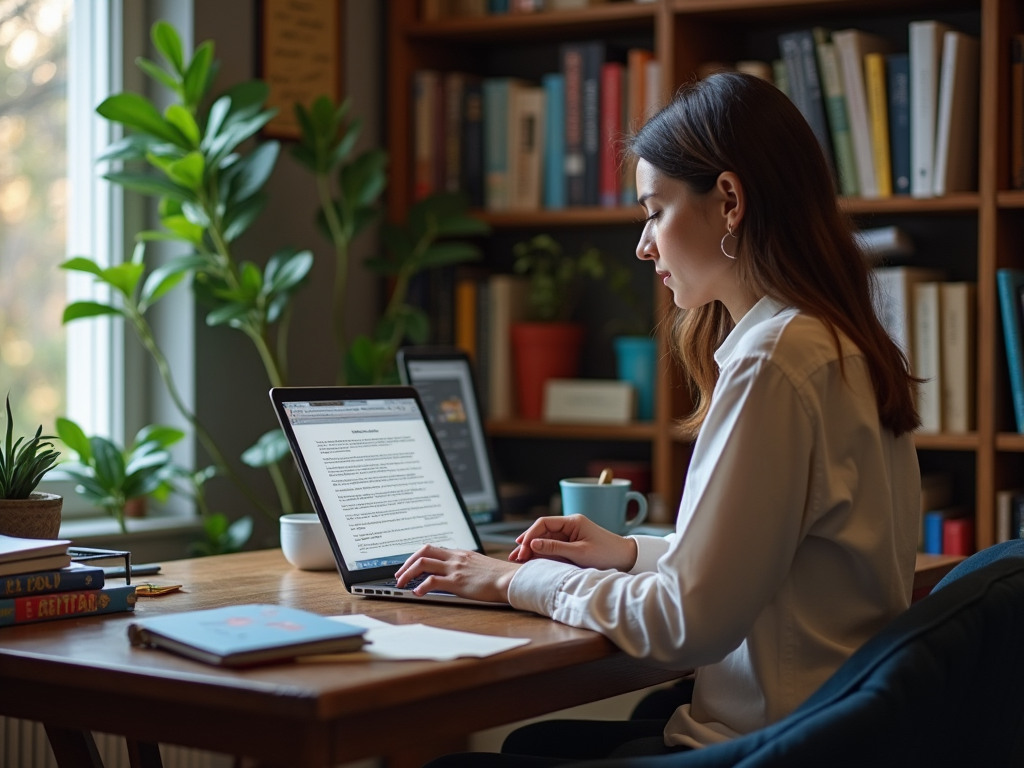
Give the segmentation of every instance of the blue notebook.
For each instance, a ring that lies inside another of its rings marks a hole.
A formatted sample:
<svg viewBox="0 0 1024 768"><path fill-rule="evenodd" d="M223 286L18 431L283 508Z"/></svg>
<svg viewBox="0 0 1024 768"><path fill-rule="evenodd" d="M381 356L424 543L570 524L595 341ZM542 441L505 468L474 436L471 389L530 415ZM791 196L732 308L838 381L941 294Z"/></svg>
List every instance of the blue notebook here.
<svg viewBox="0 0 1024 768"><path fill-rule="evenodd" d="M301 610L274 605L251 604L166 615L132 623L127 630L133 646L162 648L199 661L220 666L239 667L291 659L297 656L358 650L364 643L363 635L366 630Z"/></svg>

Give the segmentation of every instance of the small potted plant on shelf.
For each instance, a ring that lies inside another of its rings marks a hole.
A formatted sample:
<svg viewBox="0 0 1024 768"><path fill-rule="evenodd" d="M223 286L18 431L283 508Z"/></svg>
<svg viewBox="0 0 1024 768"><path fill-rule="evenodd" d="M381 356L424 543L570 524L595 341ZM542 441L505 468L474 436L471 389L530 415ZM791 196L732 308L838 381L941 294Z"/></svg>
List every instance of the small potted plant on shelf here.
<svg viewBox="0 0 1024 768"><path fill-rule="evenodd" d="M61 517L62 499L59 495L35 491L40 480L52 468L60 453L54 450L49 436L43 436L41 425L32 438L20 437L15 441L13 437L13 416L9 396L6 401L6 430L4 443L0 448L0 534L28 538L56 539L59 533Z"/></svg>
<svg viewBox="0 0 1024 768"><path fill-rule="evenodd" d="M97 436L87 437L79 425L65 417L57 420L58 436L77 457L77 461L63 464L56 470L60 477L77 482L76 491L91 503L103 509L117 520L123 533L127 531L125 521L126 511L151 495L165 498L172 490L171 480L181 474L173 463L168 448L185 436L182 431L162 425L150 425L139 431L129 449L123 451L109 439Z"/></svg>
<svg viewBox="0 0 1024 768"><path fill-rule="evenodd" d="M539 235L513 247L515 273L528 277L528 322L514 323L511 329L516 375L519 415L527 419L540 419L542 414L544 382L553 378L572 378L578 375L580 350L584 334L584 326L569 321L577 284L583 276L601 280L607 272L600 251L592 247L575 256L567 255L557 241L547 235Z"/></svg>

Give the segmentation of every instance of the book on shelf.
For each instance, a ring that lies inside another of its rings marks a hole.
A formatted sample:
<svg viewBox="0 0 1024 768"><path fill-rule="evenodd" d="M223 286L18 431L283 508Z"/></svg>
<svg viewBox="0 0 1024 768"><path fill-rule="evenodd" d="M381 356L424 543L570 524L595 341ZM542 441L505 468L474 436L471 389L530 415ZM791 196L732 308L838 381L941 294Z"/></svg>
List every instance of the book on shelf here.
<svg viewBox="0 0 1024 768"><path fill-rule="evenodd" d="M925 198L934 196L935 137L943 36L951 28L946 24L931 20L911 22L909 26L909 50L911 107L910 112L912 167L911 193L914 197Z"/></svg>
<svg viewBox="0 0 1024 768"><path fill-rule="evenodd" d="M476 317L478 296L478 281L470 277L462 277L456 280L455 289L455 317L454 342L456 346L467 354L471 362L476 362L478 342Z"/></svg>
<svg viewBox="0 0 1024 768"><path fill-rule="evenodd" d="M511 89L509 109L509 176L508 180L509 192L508 209L513 210L539 210L542 202L542 179L543 141L542 128L544 124L545 100L544 88L524 86Z"/></svg>
<svg viewBox="0 0 1024 768"><path fill-rule="evenodd" d="M864 59L866 89L868 100L868 107L871 130L871 139L878 197L887 198L892 196L892 184L885 69L885 56L879 53L868 53Z"/></svg>
<svg viewBox="0 0 1024 768"><path fill-rule="evenodd" d="M914 243L908 234L901 228L895 225L871 228L855 231L854 237L857 244L866 258L870 261L877 262L887 259L899 259L908 257L913 255L915 251Z"/></svg>
<svg viewBox="0 0 1024 768"><path fill-rule="evenodd" d="M466 195L471 206L477 208L485 208L484 169L483 100L482 83L479 78L468 78L465 83L463 94L460 159L461 189Z"/></svg>
<svg viewBox="0 0 1024 768"><path fill-rule="evenodd" d="M943 280L943 275L940 271L914 267L880 267L872 270L874 278L874 288L872 297L876 313L883 327L904 353L913 366L915 358L913 348L914 286L922 282Z"/></svg>
<svg viewBox="0 0 1024 768"><path fill-rule="evenodd" d="M917 550L923 551L924 516L929 510L949 507L952 503L952 485L949 475L934 472L921 474L921 487Z"/></svg>
<svg viewBox="0 0 1024 768"><path fill-rule="evenodd" d="M128 628L129 640L134 647L161 648L209 664L228 667L241 667L291 659L304 655L346 652L360 649L364 644L365 628L354 626L302 610L274 605L248 604L158 616L131 623Z"/></svg>
<svg viewBox="0 0 1024 768"><path fill-rule="evenodd" d="M884 38L854 29L834 31L832 40L839 59L846 99L860 195L865 198L873 199L880 196L876 171L865 77L864 58L871 53L888 53L892 46Z"/></svg>
<svg viewBox="0 0 1024 768"><path fill-rule="evenodd" d="M810 29L781 34L778 39L780 53L787 67L790 96L813 131L828 161L832 163L832 149L828 125L825 115L825 106L816 61L817 55L814 38Z"/></svg>
<svg viewBox="0 0 1024 768"><path fill-rule="evenodd" d="M599 144L600 148L599 169L599 202L602 207L614 208L621 204L621 172L618 160L619 156L618 143L624 133L623 116L623 93L625 86L626 69L620 62L606 62L601 66Z"/></svg>
<svg viewBox="0 0 1024 768"><path fill-rule="evenodd" d="M935 157L933 165L933 194L938 197L951 192L975 191L978 187L978 155L977 146L978 124L980 47L978 39L955 31L947 31L944 36L936 122Z"/></svg>
<svg viewBox="0 0 1024 768"><path fill-rule="evenodd" d="M1010 175L1012 187L1016 189L1024 189L1024 34L1011 35L1010 86L1011 90L1010 103Z"/></svg>
<svg viewBox="0 0 1024 768"><path fill-rule="evenodd" d="M997 288L1013 409L1017 432L1024 433L1024 339L1022 335L1021 291L1024 286L1024 270L1006 268L997 270Z"/></svg>
<svg viewBox="0 0 1024 768"><path fill-rule="evenodd" d="M104 570L99 567L91 567L73 563L66 567L45 571L13 574L0 579L0 598L11 598L79 590L98 589L103 587L105 579Z"/></svg>
<svg viewBox="0 0 1024 768"><path fill-rule="evenodd" d="M940 322L942 312L941 303L940 282L918 282L914 287L913 336L913 356L911 363L913 375L924 380L918 384L916 405L921 422L919 431L923 433L938 433L942 431L942 400Z"/></svg>
<svg viewBox="0 0 1024 768"><path fill-rule="evenodd" d="M975 528L973 516L950 517L943 521L942 532L942 554L949 555L969 556L974 553Z"/></svg>
<svg viewBox="0 0 1024 768"><path fill-rule="evenodd" d="M944 546L944 537L946 523L952 520L970 517L971 513L967 508L959 506L930 510L924 514L924 541L923 552L927 554L959 554L952 552L946 552Z"/></svg>
<svg viewBox="0 0 1024 768"><path fill-rule="evenodd" d="M565 165L565 77L560 73L548 73L541 79L546 96L546 105L544 135L544 182L543 186L544 204L545 209L557 210L567 206Z"/></svg>
<svg viewBox="0 0 1024 768"><path fill-rule="evenodd" d="M894 195L909 195L911 190L911 160L909 55L900 53L887 55L886 60L890 152L891 160L892 190Z"/></svg>
<svg viewBox="0 0 1024 768"><path fill-rule="evenodd" d="M811 31L815 41L822 89L830 128L836 168L842 194L850 197L858 195L859 188L851 134L847 112L846 99L834 44L829 41L829 34L824 28L816 28Z"/></svg>
<svg viewBox="0 0 1024 768"><path fill-rule="evenodd" d="M100 589L78 590L0 599L0 626L33 623L130 611L134 610L136 599L135 585L106 585Z"/></svg>
<svg viewBox="0 0 1024 768"><path fill-rule="evenodd" d="M564 169L567 205L574 206L585 205L585 169L583 111L584 58L582 46L578 44L562 45L559 54L560 65L565 88L564 116L565 120L564 137Z"/></svg>
<svg viewBox="0 0 1024 768"><path fill-rule="evenodd" d="M943 430L949 433L966 433L975 430L976 284L966 282L940 283L940 298L941 374L942 420Z"/></svg>
<svg viewBox="0 0 1024 768"><path fill-rule="evenodd" d="M596 206L600 204L599 193L601 152L600 141L600 104L601 68L605 60L606 49L603 41L592 41L582 44L582 96L581 100L582 114L582 147L584 163L583 176L583 185L584 189L583 204L589 206Z"/></svg>
<svg viewBox="0 0 1024 768"><path fill-rule="evenodd" d="M1024 488L1019 487L996 491L996 507L995 534L996 544L1013 539L1021 538L1020 521L1020 515L1015 513L1015 508L1024 498Z"/></svg>
<svg viewBox="0 0 1024 768"><path fill-rule="evenodd" d="M645 118L649 119L663 107L662 74L661 67L659 60L652 58L644 64L644 112Z"/></svg>
<svg viewBox="0 0 1024 768"><path fill-rule="evenodd" d="M517 98L520 90L527 87L524 81L513 78L488 78L483 81L484 129L485 204L488 210L505 211L509 209L511 200L510 177L510 122L512 114L512 105Z"/></svg>
<svg viewBox="0 0 1024 768"><path fill-rule="evenodd" d="M511 344L511 327L513 323L521 321L526 318L528 282L523 278L511 275L497 274L488 279L487 303L488 341L487 345L488 369L486 376L488 381L487 410L490 419L508 419L514 417L516 410L515 401L513 359Z"/></svg>
<svg viewBox="0 0 1024 768"><path fill-rule="evenodd" d="M413 192L415 200L421 199L438 190L436 184L440 172L437 151L439 136L437 114L440 107L440 74L430 70L420 70L414 73L413 94L414 148L414 179Z"/></svg>
<svg viewBox="0 0 1024 768"><path fill-rule="evenodd" d="M627 51L627 67L625 95L625 132L632 133L638 130L649 116L645 113L646 97L647 64L653 60L653 53L647 49L633 48ZM637 196L635 175L636 163L635 158L627 157L623 162L623 176L621 205L630 206L636 203Z"/></svg>

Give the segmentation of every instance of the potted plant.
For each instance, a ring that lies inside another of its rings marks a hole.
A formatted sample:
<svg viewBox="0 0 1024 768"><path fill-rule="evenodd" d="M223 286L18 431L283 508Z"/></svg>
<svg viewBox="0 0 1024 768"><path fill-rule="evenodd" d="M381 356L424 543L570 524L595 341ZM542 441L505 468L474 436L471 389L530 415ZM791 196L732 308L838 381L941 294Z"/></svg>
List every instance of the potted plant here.
<svg viewBox="0 0 1024 768"><path fill-rule="evenodd" d="M606 274L601 252L592 247L575 256L566 255L558 242L546 234L513 246L515 272L529 278L527 322L513 323L511 330L516 376L519 416L528 419L539 419L542 415L544 382L552 378L572 378L578 375L580 350L584 333L583 325L569 321L577 283L582 276L600 280Z"/></svg>
<svg viewBox="0 0 1024 768"><path fill-rule="evenodd" d="M63 464L57 470L57 475L77 483L76 491L90 502L106 511L117 520L123 533L127 531L125 522L126 508L151 495L166 497L173 489L171 481L183 472L173 464L168 448L185 436L182 431L162 425L150 425L139 431L129 449L123 450L110 440L99 436L87 437L79 425L67 418L58 418L57 423L58 436L77 457L77 461Z"/></svg>
<svg viewBox="0 0 1024 768"><path fill-rule="evenodd" d="M13 437L13 416L9 396L6 401L6 430L4 443L0 450L0 534L25 538L56 539L59 533L61 517L62 499L59 495L35 491L40 480L52 468L60 453L54 450L49 436L43 436L41 425L32 438L20 437L15 441Z"/></svg>

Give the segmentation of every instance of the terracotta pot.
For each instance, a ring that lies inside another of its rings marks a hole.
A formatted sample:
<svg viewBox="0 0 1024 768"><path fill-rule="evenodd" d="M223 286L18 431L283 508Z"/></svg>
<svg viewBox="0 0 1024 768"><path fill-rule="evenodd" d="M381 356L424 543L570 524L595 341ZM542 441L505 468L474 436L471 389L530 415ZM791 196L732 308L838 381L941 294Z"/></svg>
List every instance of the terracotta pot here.
<svg viewBox="0 0 1024 768"><path fill-rule="evenodd" d="M520 416L527 419L541 419L543 412L544 382L553 378L574 378L578 375L580 351L584 333L583 325L568 323L516 323L511 327L516 373L517 397Z"/></svg>
<svg viewBox="0 0 1024 768"><path fill-rule="evenodd" d="M58 539L61 520L62 497L56 494L33 492L27 500L12 500L0 499L0 534L24 538L47 539Z"/></svg>
<svg viewBox="0 0 1024 768"><path fill-rule="evenodd" d="M133 518L146 518L148 506L147 497L136 497L126 500L124 513L126 517Z"/></svg>

